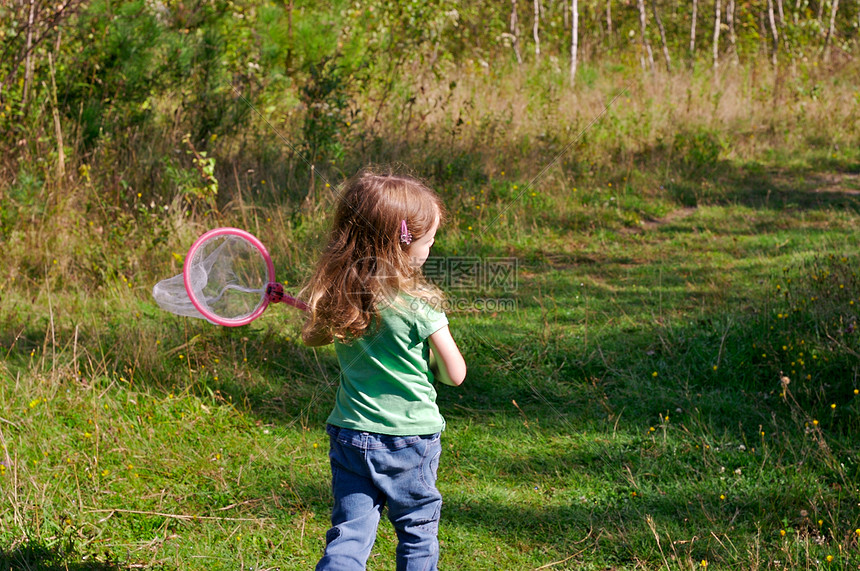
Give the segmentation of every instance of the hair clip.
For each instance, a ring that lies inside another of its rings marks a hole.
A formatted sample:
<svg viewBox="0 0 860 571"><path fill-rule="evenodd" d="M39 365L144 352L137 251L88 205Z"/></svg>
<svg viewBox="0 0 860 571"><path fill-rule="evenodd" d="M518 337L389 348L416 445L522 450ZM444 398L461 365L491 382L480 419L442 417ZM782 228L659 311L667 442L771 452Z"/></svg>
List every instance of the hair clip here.
<svg viewBox="0 0 860 571"><path fill-rule="evenodd" d="M400 242L407 245L411 244L413 238L412 234L408 230L405 218L401 222L401 229Z"/></svg>

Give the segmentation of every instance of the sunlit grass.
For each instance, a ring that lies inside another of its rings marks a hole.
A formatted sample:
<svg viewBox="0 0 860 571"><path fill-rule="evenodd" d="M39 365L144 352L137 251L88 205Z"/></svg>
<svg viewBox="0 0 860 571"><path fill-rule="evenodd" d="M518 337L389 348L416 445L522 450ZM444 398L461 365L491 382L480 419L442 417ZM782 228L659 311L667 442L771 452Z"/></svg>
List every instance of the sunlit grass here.
<svg viewBox="0 0 860 571"><path fill-rule="evenodd" d="M231 168L247 160L225 136L221 201L215 211L182 197L103 194L113 167L96 164L68 188L27 179L38 205L15 204L2 229L5 264L0 274L0 568L53 568L309 569L321 552L330 509L327 439L323 430L339 375L332 349L310 350L299 343L300 314L276 306L247 328L226 329L164 313L150 298L154 282L178 274L190 242L211 226L236 225L257 234L273 254L279 279L294 290L308 274L325 236L339 176L366 162L397 159L411 164L441 192L451 216L439 234L434 256L517 260L516 286L504 291L449 290L451 298L500 297L515 301L515 310L450 312L451 327L469 362L469 379L461 389L440 388L439 403L448 421L439 483L446 501L440 536L445 569L841 569L860 561L857 424L860 410L857 328L858 166L852 86L836 85L805 105L804 121L787 130L793 107L772 110L769 74L752 87L744 76L722 78L722 99L711 101L710 75L634 81L615 107L563 156L558 153L625 83L620 75L601 77L582 93L553 90L553 79L514 73L504 77L467 76L449 106L436 108L420 129L367 148L357 135L355 150L318 178L308 201L300 167L288 181L282 155L261 143L252 168ZM396 539L384 521L369 568L390 569ZM454 139L447 130L473 91L480 92ZM819 132L824 121L835 126L826 138Z"/></svg>
<svg viewBox="0 0 860 571"><path fill-rule="evenodd" d="M791 212L739 206L710 206L631 231L623 227L553 234L537 242L517 227L493 249L455 229L439 242L442 253L453 255L513 254L519 260L516 313L452 313L452 325L470 362L470 380L461 391L441 390L440 403L449 422L440 485L447 500L441 535L445 565L455 569L536 568L553 562L562 568L659 566L749 568L777 559L790 567L830 556L846 563L856 555L855 446L858 383L837 346L811 334L824 323L797 301L817 296L831 308L820 315L856 316L856 279L853 283L856 213L843 209ZM242 564L301 569L311 566L320 552L329 512L327 446L323 428L338 374L330 351L313 352L297 344L298 316L275 307L248 329L226 330L160 313L147 295L151 272L117 277L94 292L71 292L46 281L33 304L15 279L4 283L4 337L3 426L4 443L2 532L9 557L37 557L25 545L61 550L58 557L98 560L107 568L133 565L206 568ZM385 569L393 554L394 532L384 523L372 566ZM779 371L791 378L787 396Z"/></svg>

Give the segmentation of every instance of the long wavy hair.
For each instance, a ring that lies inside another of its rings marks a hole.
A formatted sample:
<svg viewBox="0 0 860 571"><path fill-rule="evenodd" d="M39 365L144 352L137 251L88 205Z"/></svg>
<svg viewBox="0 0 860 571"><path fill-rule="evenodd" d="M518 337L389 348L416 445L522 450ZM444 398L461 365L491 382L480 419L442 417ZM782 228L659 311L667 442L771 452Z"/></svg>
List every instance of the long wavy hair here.
<svg viewBox="0 0 860 571"><path fill-rule="evenodd" d="M440 197L418 178L386 171L379 173L368 167L348 180L341 189L330 238L314 273L299 296L309 305L308 318L303 328L303 336L324 333L345 342L361 337L378 317L380 309L391 304L396 305L402 294L432 302L441 299L441 292L424 278L420 268L411 262L407 244L401 240L401 227L404 220L413 240L417 240L431 230L437 220L442 223L445 213Z"/></svg>

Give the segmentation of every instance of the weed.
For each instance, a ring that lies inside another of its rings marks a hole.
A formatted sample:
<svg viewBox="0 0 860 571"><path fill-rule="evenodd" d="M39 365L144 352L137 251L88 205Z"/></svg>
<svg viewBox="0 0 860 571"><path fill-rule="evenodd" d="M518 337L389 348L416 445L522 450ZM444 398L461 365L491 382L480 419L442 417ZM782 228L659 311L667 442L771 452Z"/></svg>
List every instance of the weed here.
<svg viewBox="0 0 860 571"><path fill-rule="evenodd" d="M516 259L515 288L455 291L466 302L497 294L514 303L483 311L468 303L450 312L451 327L469 362L470 378L461 391L439 389L439 403L448 421L440 483L446 502L440 534L444 567L455 569L750 569L854 566L858 556L857 460L858 368L856 227L858 223L855 86L840 75L796 77L776 92L777 72L753 65L731 73L700 72L632 79L629 63L582 66L579 87L569 90L550 59L530 70L479 63L455 68L442 54L429 72L379 77L369 92L351 75L360 59L326 59L271 84L236 53L225 54L243 101L218 83L211 35L183 44L184 31L171 29L183 68L202 49L208 104L179 89L175 98L142 90L147 53L135 54L130 85L108 84L134 95L126 110L101 99L79 111L76 167L57 179L49 137L30 137L14 169L3 158L0 297L0 566L57 569L311 567L321 552L330 506L324 425L338 380L331 349L311 350L298 343L301 316L275 307L247 328L224 329L160 312L149 295L154 282L179 273L186 249L207 228L227 225L245 227L269 246L281 280L297 286L306 278L324 238L340 179L364 163L395 160L408 163L442 193L451 216L433 253L445 258ZM384 523L371 562L392 560L396 536ZM256 41L238 8L226 16L246 48ZM376 29L367 8L350 13L369 35ZM186 117L182 96L207 107L200 116ZM312 36L317 20L296 21L299 34ZM433 44L415 29L411 45ZM221 115L228 99L244 110ZM308 149L313 172L295 152ZM448 11L438 26L461 21Z"/></svg>

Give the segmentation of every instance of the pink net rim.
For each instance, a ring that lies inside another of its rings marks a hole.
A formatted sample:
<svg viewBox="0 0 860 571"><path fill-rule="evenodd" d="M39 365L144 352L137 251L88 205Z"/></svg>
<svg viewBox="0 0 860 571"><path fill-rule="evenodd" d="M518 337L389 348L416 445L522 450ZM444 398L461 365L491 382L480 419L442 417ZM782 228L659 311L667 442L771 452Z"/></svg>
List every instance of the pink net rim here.
<svg viewBox="0 0 860 571"><path fill-rule="evenodd" d="M268 299L264 296L262 302L251 314L238 318L225 318L211 312L204 305L199 302L194 294L190 278L191 263L197 251L207 240L223 236L237 236L251 243L260 253L267 266L268 278L268 283L275 283L275 272L272 260L264 245L253 235L246 231L237 228L223 227L211 230L203 234L196 240L187 253L183 268L183 279L186 291L194 307L207 319L216 324L231 327L236 327L246 325L262 315L269 303Z"/></svg>

